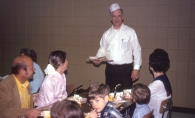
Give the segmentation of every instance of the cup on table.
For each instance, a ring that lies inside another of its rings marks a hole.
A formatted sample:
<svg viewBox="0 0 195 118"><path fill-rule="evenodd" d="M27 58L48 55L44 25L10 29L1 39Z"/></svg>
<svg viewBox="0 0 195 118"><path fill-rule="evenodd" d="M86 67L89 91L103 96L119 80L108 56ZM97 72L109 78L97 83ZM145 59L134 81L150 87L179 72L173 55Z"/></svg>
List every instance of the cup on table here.
<svg viewBox="0 0 195 118"><path fill-rule="evenodd" d="M113 101L114 99L114 93L110 93L109 96L109 101Z"/></svg>
<svg viewBox="0 0 195 118"><path fill-rule="evenodd" d="M124 90L123 91L125 99L126 98L130 98L131 94L131 89L126 89Z"/></svg>
<svg viewBox="0 0 195 118"><path fill-rule="evenodd" d="M44 110L46 111L42 111L43 117L46 118L50 118L50 111L48 110Z"/></svg>
<svg viewBox="0 0 195 118"><path fill-rule="evenodd" d="M90 118L89 113L84 113L85 118Z"/></svg>

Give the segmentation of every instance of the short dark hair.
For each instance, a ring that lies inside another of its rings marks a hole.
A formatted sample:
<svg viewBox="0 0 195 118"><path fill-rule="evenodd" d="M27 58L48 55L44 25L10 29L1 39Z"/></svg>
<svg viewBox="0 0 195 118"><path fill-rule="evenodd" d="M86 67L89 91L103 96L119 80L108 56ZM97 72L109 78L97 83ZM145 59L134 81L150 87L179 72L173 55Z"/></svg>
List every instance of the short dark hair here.
<svg viewBox="0 0 195 118"><path fill-rule="evenodd" d="M37 62L37 56L36 52L32 49L26 48L22 48L20 51L20 55L23 54L30 57L33 61L33 62Z"/></svg>
<svg viewBox="0 0 195 118"><path fill-rule="evenodd" d="M27 66L25 62L23 61L24 62L19 62L14 64L11 66L11 70L12 74L19 74L19 72L22 68L23 69L26 71L27 70Z"/></svg>
<svg viewBox="0 0 195 118"><path fill-rule="evenodd" d="M65 62L66 58L66 52L58 50L56 51L54 51L49 54L49 63L56 69Z"/></svg>
<svg viewBox="0 0 195 118"><path fill-rule="evenodd" d="M89 100L94 99L98 96L102 98L103 98L107 95L109 95L110 91L110 90L109 86L102 83L96 83L92 84L88 87L87 92L88 101Z"/></svg>
<svg viewBox="0 0 195 118"><path fill-rule="evenodd" d="M159 49L155 49L149 56L149 66L152 67L155 72L164 72L169 66L170 62L168 54L165 50L161 49L157 48Z"/></svg>
<svg viewBox="0 0 195 118"><path fill-rule="evenodd" d="M64 100L62 101L57 102L52 106L51 111L51 118L84 118L84 115L82 111L80 106L75 101L65 100Z"/></svg>
<svg viewBox="0 0 195 118"><path fill-rule="evenodd" d="M131 93L132 94L132 98L136 100L135 101L139 104L148 104L150 100L150 97L151 93L149 88L147 88L149 87L145 85L140 83L136 83L138 84L133 85Z"/></svg>

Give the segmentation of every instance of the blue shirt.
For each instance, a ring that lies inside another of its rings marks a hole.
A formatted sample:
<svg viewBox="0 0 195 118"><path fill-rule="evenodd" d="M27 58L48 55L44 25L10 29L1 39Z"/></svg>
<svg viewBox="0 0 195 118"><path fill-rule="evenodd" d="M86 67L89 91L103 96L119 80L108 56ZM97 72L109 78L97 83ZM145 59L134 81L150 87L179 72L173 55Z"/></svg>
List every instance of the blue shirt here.
<svg viewBox="0 0 195 118"><path fill-rule="evenodd" d="M143 104L141 105L136 103L136 107L133 115L132 118L141 118L148 113L152 111L150 109L148 105L149 104Z"/></svg>
<svg viewBox="0 0 195 118"><path fill-rule="evenodd" d="M44 79L44 75L40 67L37 63L33 62L34 68L36 69L34 75L33 74L33 79L34 80L30 81L30 85L32 94L37 92L41 85Z"/></svg>

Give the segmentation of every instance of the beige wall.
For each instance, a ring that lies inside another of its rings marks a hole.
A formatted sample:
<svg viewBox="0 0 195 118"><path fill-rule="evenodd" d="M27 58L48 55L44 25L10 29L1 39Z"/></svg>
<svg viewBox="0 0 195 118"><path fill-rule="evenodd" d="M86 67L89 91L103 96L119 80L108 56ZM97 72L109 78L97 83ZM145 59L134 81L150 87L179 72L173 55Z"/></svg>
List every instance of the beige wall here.
<svg viewBox="0 0 195 118"><path fill-rule="evenodd" d="M99 42L103 32L111 26L108 8L112 3L117 2L124 9L125 17L125 21L124 23L132 27L136 30L142 49L143 64L141 69L141 73L139 81L147 85L153 81L152 75L149 73L148 66L148 55L156 48L164 48L169 54L171 62L171 66L167 74L171 82L173 90L173 96L174 106L182 107L195 108L195 102L193 102L195 98L195 34L195 0L1 0L0 3L0 74L10 74L10 66L14 57L19 54L19 49L25 47L32 48L38 53L38 63L43 70L46 67L48 59L47 59L49 52L57 49L66 51L68 53L69 67L67 78L68 83L73 83L77 86L83 84L85 88L91 83L99 81L100 82L104 82L104 73L105 65L101 65L100 67L95 67L91 64L86 63L86 58L89 56L94 56L99 46Z"/></svg>

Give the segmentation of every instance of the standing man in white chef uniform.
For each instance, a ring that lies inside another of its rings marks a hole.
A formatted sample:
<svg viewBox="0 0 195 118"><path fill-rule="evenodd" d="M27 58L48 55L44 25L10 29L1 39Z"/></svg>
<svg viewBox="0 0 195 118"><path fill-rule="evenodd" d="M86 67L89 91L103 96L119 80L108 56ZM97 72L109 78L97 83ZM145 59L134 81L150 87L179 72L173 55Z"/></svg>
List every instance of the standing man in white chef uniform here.
<svg viewBox="0 0 195 118"><path fill-rule="evenodd" d="M132 88L133 82L135 80L139 78L139 70L142 63L141 54L141 49L136 33L132 28L125 25L123 23L124 20L123 11L117 3L113 3L109 8L111 16L111 19L112 25L103 35L100 42L100 47L96 55L97 57L101 57L105 56L108 60L115 60L112 62L108 62L106 65L105 73L106 77L106 84L109 85L110 89L113 90L113 89L117 84L121 84L121 90L124 89L128 89ZM102 61L94 61L92 62L96 65L100 65Z"/></svg>

